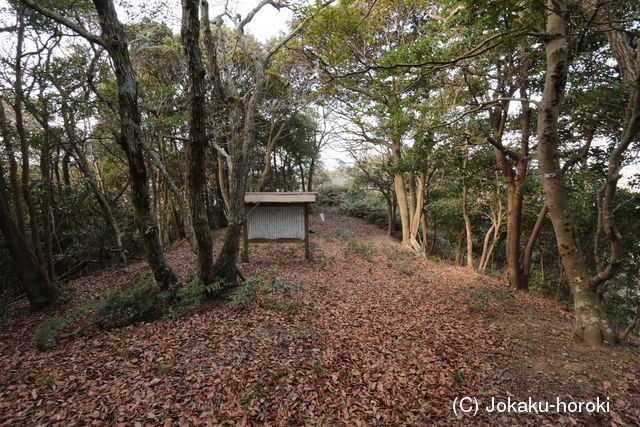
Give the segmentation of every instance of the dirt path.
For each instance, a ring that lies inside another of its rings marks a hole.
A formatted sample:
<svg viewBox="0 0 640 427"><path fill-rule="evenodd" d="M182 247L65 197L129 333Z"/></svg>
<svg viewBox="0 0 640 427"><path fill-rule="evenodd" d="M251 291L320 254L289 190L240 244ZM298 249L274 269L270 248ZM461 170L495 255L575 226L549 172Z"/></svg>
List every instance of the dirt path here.
<svg viewBox="0 0 640 427"><path fill-rule="evenodd" d="M66 425L81 419L83 424L127 423L176 424L348 424L387 425L410 424L443 425L504 424L640 424L640 373L637 343L612 350L591 350L573 342L570 333L570 315L555 303L536 296L510 292L503 283L457 267L433 262L402 251L378 229L359 220L329 215L324 223L312 216L314 261L304 261L301 245L252 245L250 263L241 265L245 275L262 277L260 298L245 310L233 310L220 303L205 313L174 321L162 320L64 341L46 353L33 350L30 331L43 315L21 315L18 309L5 319L1 335L0 420L6 424L60 423ZM476 417L456 416L452 410L453 399L473 395L484 407L492 398L579 401L610 398L610 414L487 414L481 409ZM137 265L120 272L107 272L73 282L78 300L116 285L144 266ZM193 269L194 258L185 247L172 251L169 258L185 277Z"/></svg>

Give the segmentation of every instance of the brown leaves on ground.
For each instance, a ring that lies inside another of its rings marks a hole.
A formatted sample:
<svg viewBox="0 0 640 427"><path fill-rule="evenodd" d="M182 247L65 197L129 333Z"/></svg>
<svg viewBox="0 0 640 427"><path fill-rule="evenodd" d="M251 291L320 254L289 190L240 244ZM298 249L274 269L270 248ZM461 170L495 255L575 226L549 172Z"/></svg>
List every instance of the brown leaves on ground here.
<svg viewBox="0 0 640 427"><path fill-rule="evenodd" d="M639 369L636 343L613 349L589 349L571 340L571 315L553 302L532 294L512 293L504 284L462 268L430 261L403 251L383 237L383 231L355 219L329 215L324 223L312 217L314 260L305 262L301 245L250 245L251 262L241 266L246 276L259 275L302 287L295 290L296 310L280 310L261 305L238 311L216 303L203 313L175 321L157 321L109 331L94 330L79 338L62 340L50 352L37 353L30 342L33 331L45 314L27 314L16 307L5 319L1 336L0 421L6 424L174 424L189 425L212 424L437 424L441 425L500 424L640 424ZM472 395L488 405L490 398L588 400L610 397L611 414L478 414L475 418L455 416L451 408L454 398ZM141 264L80 279L72 283L76 300L92 297L146 267ZM193 270L194 257L185 246L172 251L168 257L184 277Z"/></svg>

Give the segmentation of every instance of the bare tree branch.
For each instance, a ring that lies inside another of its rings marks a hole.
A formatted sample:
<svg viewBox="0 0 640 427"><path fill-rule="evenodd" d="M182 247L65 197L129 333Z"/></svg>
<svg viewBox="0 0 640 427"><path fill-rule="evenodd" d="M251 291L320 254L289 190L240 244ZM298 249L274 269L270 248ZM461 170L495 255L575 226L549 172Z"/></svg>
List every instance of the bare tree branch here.
<svg viewBox="0 0 640 427"><path fill-rule="evenodd" d="M91 33L81 26L80 25L69 20L57 12L50 10L42 6L34 0L18 0L23 4L62 25L72 30L90 42L97 44L107 49L107 42L101 37Z"/></svg>

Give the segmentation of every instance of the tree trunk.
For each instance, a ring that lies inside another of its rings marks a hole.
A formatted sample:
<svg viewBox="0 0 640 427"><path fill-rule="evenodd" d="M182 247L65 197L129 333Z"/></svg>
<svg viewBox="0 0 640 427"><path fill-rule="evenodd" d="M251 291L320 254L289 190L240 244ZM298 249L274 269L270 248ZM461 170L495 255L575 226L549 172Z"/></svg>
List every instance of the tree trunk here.
<svg viewBox="0 0 640 427"><path fill-rule="evenodd" d="M463 166L463 174L462 182L463 186L462 197L462 213L464 221L465 227L467 246L467 267L472 268L474 267L473 262L473 243L471 223L468 213L467 201L468 197L468 188L466 180L466 171L468 164L468 147L465 147L464 159Z"/></svg>
<svg viewBox="0 0 640 427"><path fill-rule="evenodd" d="M218 163L216 159L217 150L210 150L208 151L210 170L211 168L211 179L208 188L211 188L211 199L209 199L210 225L214 229L219 229L226 226L226 220L225 205L220 187L218 183Z"/></svg>
<svg viewBox="0 0 640 427"><path fill-rule="evenodd" d="M44 255L46 270L51 281L54 281L56 277L53 260L52 237L52 219L51 208L53 205L53 192L51 170L51 131L49 125L48 108L45 101L43 101L43 111L42 115L43 133L43 139L41 149L40 162L40 166L43 184L42 213L44 248Z"/></svg>
<svg viewBox="0 0 640 427"><path fill-rule="evenodd" d="M302 192L305 192L306 190L304 170L302 163L300 165L299 163L299 168L301 180L301 184Z"/></svg>
<svg viewBox="0 0 640 427"><path fill-rule="evenodd" d="M144 159L141 138L141 119L138 102L137 84L133 67L130 58L122 24L118 20L112 0L93 0L96 9L108 52L112 60L118 84L119 115L121 128L117 141L126 154L132 186L132 199L137 227L142 237L149 264L156 282L164 289L174 289L179 283L173 271L167 262L159 239L158 230L150 198L147 170Z"/></svg>
<svg viewBox="0 0 640 427"><path fill-rule="evenodd" d="M170 190L174 195L178 206L180 210L180 214L184 230L185 236L193 252L197 253L198 248L194 230L188 205L183 193L177 186L168 172L162 161L158 157L152 150L148 150L147 153L150 160L157 168Z"/></svg>
<svg viewBox="0 0 640 427"><path fill-rule="evenodd" d="M421 218L422 239L423 253L426 257L427 254L428 248L428 234L426 216L423 214Z"/></svg>
<svg viewBox="0 0 640 427"><path fill-rule="evenodd" d="M533 250L536 241L540 231L542 227L543 222L548 212L546 205L545 204L539 213L526 245L523 257L522 266L522 271L528 284L528 282L531 271L531 265ZM542 254L541 256L541 263L542 261Z"/></svg>
<svg viewBox="0 0 640 427"><path fill-rule="evenodd" d="M307 182L307 191L312 193L313 189L313 182L315 170L315 158L311 160L308 173Z"/></svg>
<svg viewBox="0 0 640 427"><path fill-rule="evenodd" d="M570 213L567 192L559 162L559 149L558 118L561 110L567 78L568 60L568 46L566 34L566 24L568 17L567 6L565 0L548 0L548 12L545 43L546 67L543 96L540 102L538 122L538 151L541 179L557 242L558 250L573 293L576 319L574 333L589 345L600 345L604 343L615 344L616 337L601 307L596 293L589 279L585 261L576 239L576 230L574 221Z"/></svg>
<svg viewBox="0 0 640 427"><path fill-rule="evenodd" d="M410 229L411 237L415 239L419 231L419 228L421 224L421 219L423 215L424 202L425 172L419 172L415 180L415 184L413 192L413 201L412 206L413 210L411 213Z"/></svg>
<svg viewBox="0 0 640 427"><path fill-rule="evenodd" d="M11 217L7 200L7 191L4 179L4 173L1 161L0 163L0 228L9 252L13 261L13 268L21 280L25 292L29 300L31 309L36 310L42 310L50 307L56 304L57 289L49 280L46 273L37 262L26 241Z"/></svg>
<svg viewBox="0 0 640 427"><path fill-rule="evenodd" d="M6 154L9 160L9 177L11 188L11 193L13 201L13 208L15 213L18 230L26 238L26 227L24 210L22 204L20 188L18 180L18 167L15 155L15 150L13 142L12 135L6 116L4 104L4 100L0 94L0 125L2 128L2 134L6 150Z"/></svg>
<svg viewBox="0 0 640 427"><path fill-rule="evenodd" d="M62 166L63 178L63 182L65 186L68 189L71 185L71 183L69 165L71 157L71 153L66 151L63 157Z"/></svg>
<svg viewBox="0 0 640 427"><path fill-rule="evenodd" d="M485 234L481 256L478 265L478 270L483 273L485 270L486 261L488 257L489 243L492 235L495 229L495 224L492 224Z"/></svg>
<svg viewBox="0 0 640 427"><path fill-rule="evenodd" d="M456 239L456 248L455 261L456 265L461 266L462 264L463 244L466 238L466 227L463 227L459 232Z"/></svg>
<svg viewBox="0 0 640 427"><path fill-rule="evenodd" d="M216 156L218 177L217 181L219 190L221 194L223 200L225 212L229 213L230 209L230 204L229 189L227 184L227 180L225 176L225 171L223 157L219 152L216 152Z"/></svg>
<svg viewBox="0 0 640 427"><path fill-rule="evenodd" d="M126 252L122 243L122 234L114 215L110 205L95 179L91 173L86 156L82 148L77 145L74 147L77 155L78 164L89 185L93 192L97 202L101 208L106 221L114 233L117 251L121 261L125 264L127 263ZM67 129L68 131L73 129Z"/></svg>
<svg viewBox="0 0 640 427"><path fill-rule="evenodd" d="M239 248L240 235L245 218L245 210L244 197L246 186L246 160L242 154L238 153L232 158L232 166L230 172L228 181L229 185L229 208L227 216L228 220L223 244L214 266L214 277L221 278L230 283L236 283L237 277L237 259ZM242 145L241 141L232 143Z"/></svg>
<svg viewBox="0 0 640 427"><path fill-rule="evenodd" d="M528 290L528 281L522 270L521 263L520 253L522 221L523 197L521 183L514 181L507 184L508 191L507 210L507 231L506 254L509 279L512 287L519 290Z"/></svg>
<svg viewBox="0 0 640 427"><path fill-rule="evenodd" d="M392 236L394 219L393 216L393 203L389 194L387 193L383 193L385 200L387 208L387 216L388 220L387 229L387 238L391 238Z"/></svg>
<svg viewBox="0 0 640 427"><path fill-rule="evenodd" d="M433 217L433 236L430 249L429 248L429 253L435 255L436 251L437 241L437 234L438 226L437 228L438 221L438 217L436 212L434 212Z"/></svg>
<svg viewBox="0 0 640 427"><path fill-rule="evenodd" d="M410 239L411 234L410 231L410 216L404 178L403 174L396 174L394 177L394 187L400 215L402 232L402 246L406 248L411 248Z"/></svg>
<svg viewBox="0 0 640 427"><path fill-rule="evenodd" d="M270 172L271 168L271 155L276 144L281 138L281 136L287 122L282 120L274 136L273 132L277 122L273 121L270 128L269 137L265 150L263 170L259 179L256 185L256 190L254 191L260 192Z"/></svg>
<svg viewBox="0 0 640 427"><path fill-rule="evenodd" d="M24 16L24 8L20 5L17 9L18 15L18 24L16 48L15 77L15 82L14 86L15 94L14 108L16 125L16 129L20 145L22 161L21 174L21 185L22 193L29 215L29 225L33 250L34 254L39 265L46 266L42 249L38 218L30 188L29 170L30 168L29 143L24 125L23 108L24 97L23 90L23 70L22 63L24 36L25 29Z"/></svg>
<svg viewBox="0 0 640 427"><path fill-rule="evenodd" d="M181 35L185 53L188 59L189 92L190 98L190 114L189 121L190 139L186 149L189 204L198 250L198 277L205 285L214 282L213 254L212 236L207 214L206 203L206 182L207 137L206 124L207 114L205 106L205 72L202 62L200 47L200 25L198 0L182 0L182 22ZM210 25L207 21L204 25Z"/></svg>

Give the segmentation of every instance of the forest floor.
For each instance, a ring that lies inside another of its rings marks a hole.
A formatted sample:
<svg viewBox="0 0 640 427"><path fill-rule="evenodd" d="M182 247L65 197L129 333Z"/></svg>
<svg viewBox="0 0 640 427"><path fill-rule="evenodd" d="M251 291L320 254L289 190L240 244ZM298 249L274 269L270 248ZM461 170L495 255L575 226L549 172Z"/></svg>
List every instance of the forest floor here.
<svg viewBox="0 0 640 427"><path fill-rule="evenodd" d="M32 345L33 330L48 314L30 314L23 303L16 304L4 317L0 339L0 424L126 424L243 425L247 424L454 425L577 425L640 425L640 361L638 340L616 348L592 349L574 341L571 334L572 314L557 303L536 295L511 291L503 282L452 265L438 263L401 250L376 227L352 218L329 215L323 223L313 214L311 223L314 259L305 262L301 245L250 245L250 263L240 264L245 276L261 277L261 283L279 300L264 300L244 309L233 309L222 302L211 304L205 312L176 320L159 320L111 330L93 330L75 338L61 340L50 351L38 352ZM486 413L493 397L501 402L526 400L530 397L536 401L590 402L599 399L610 404L608 413L558 413L551 407L548 413ZM147 266L142 263L83 277L69 283L75 301L98 296L104 289L116 287ZM184 278L194 270L195 258L185 246L169 252L168 258ZM476 416L453 413L453 400L467 396L477 398L480 407Z"/></svg>

